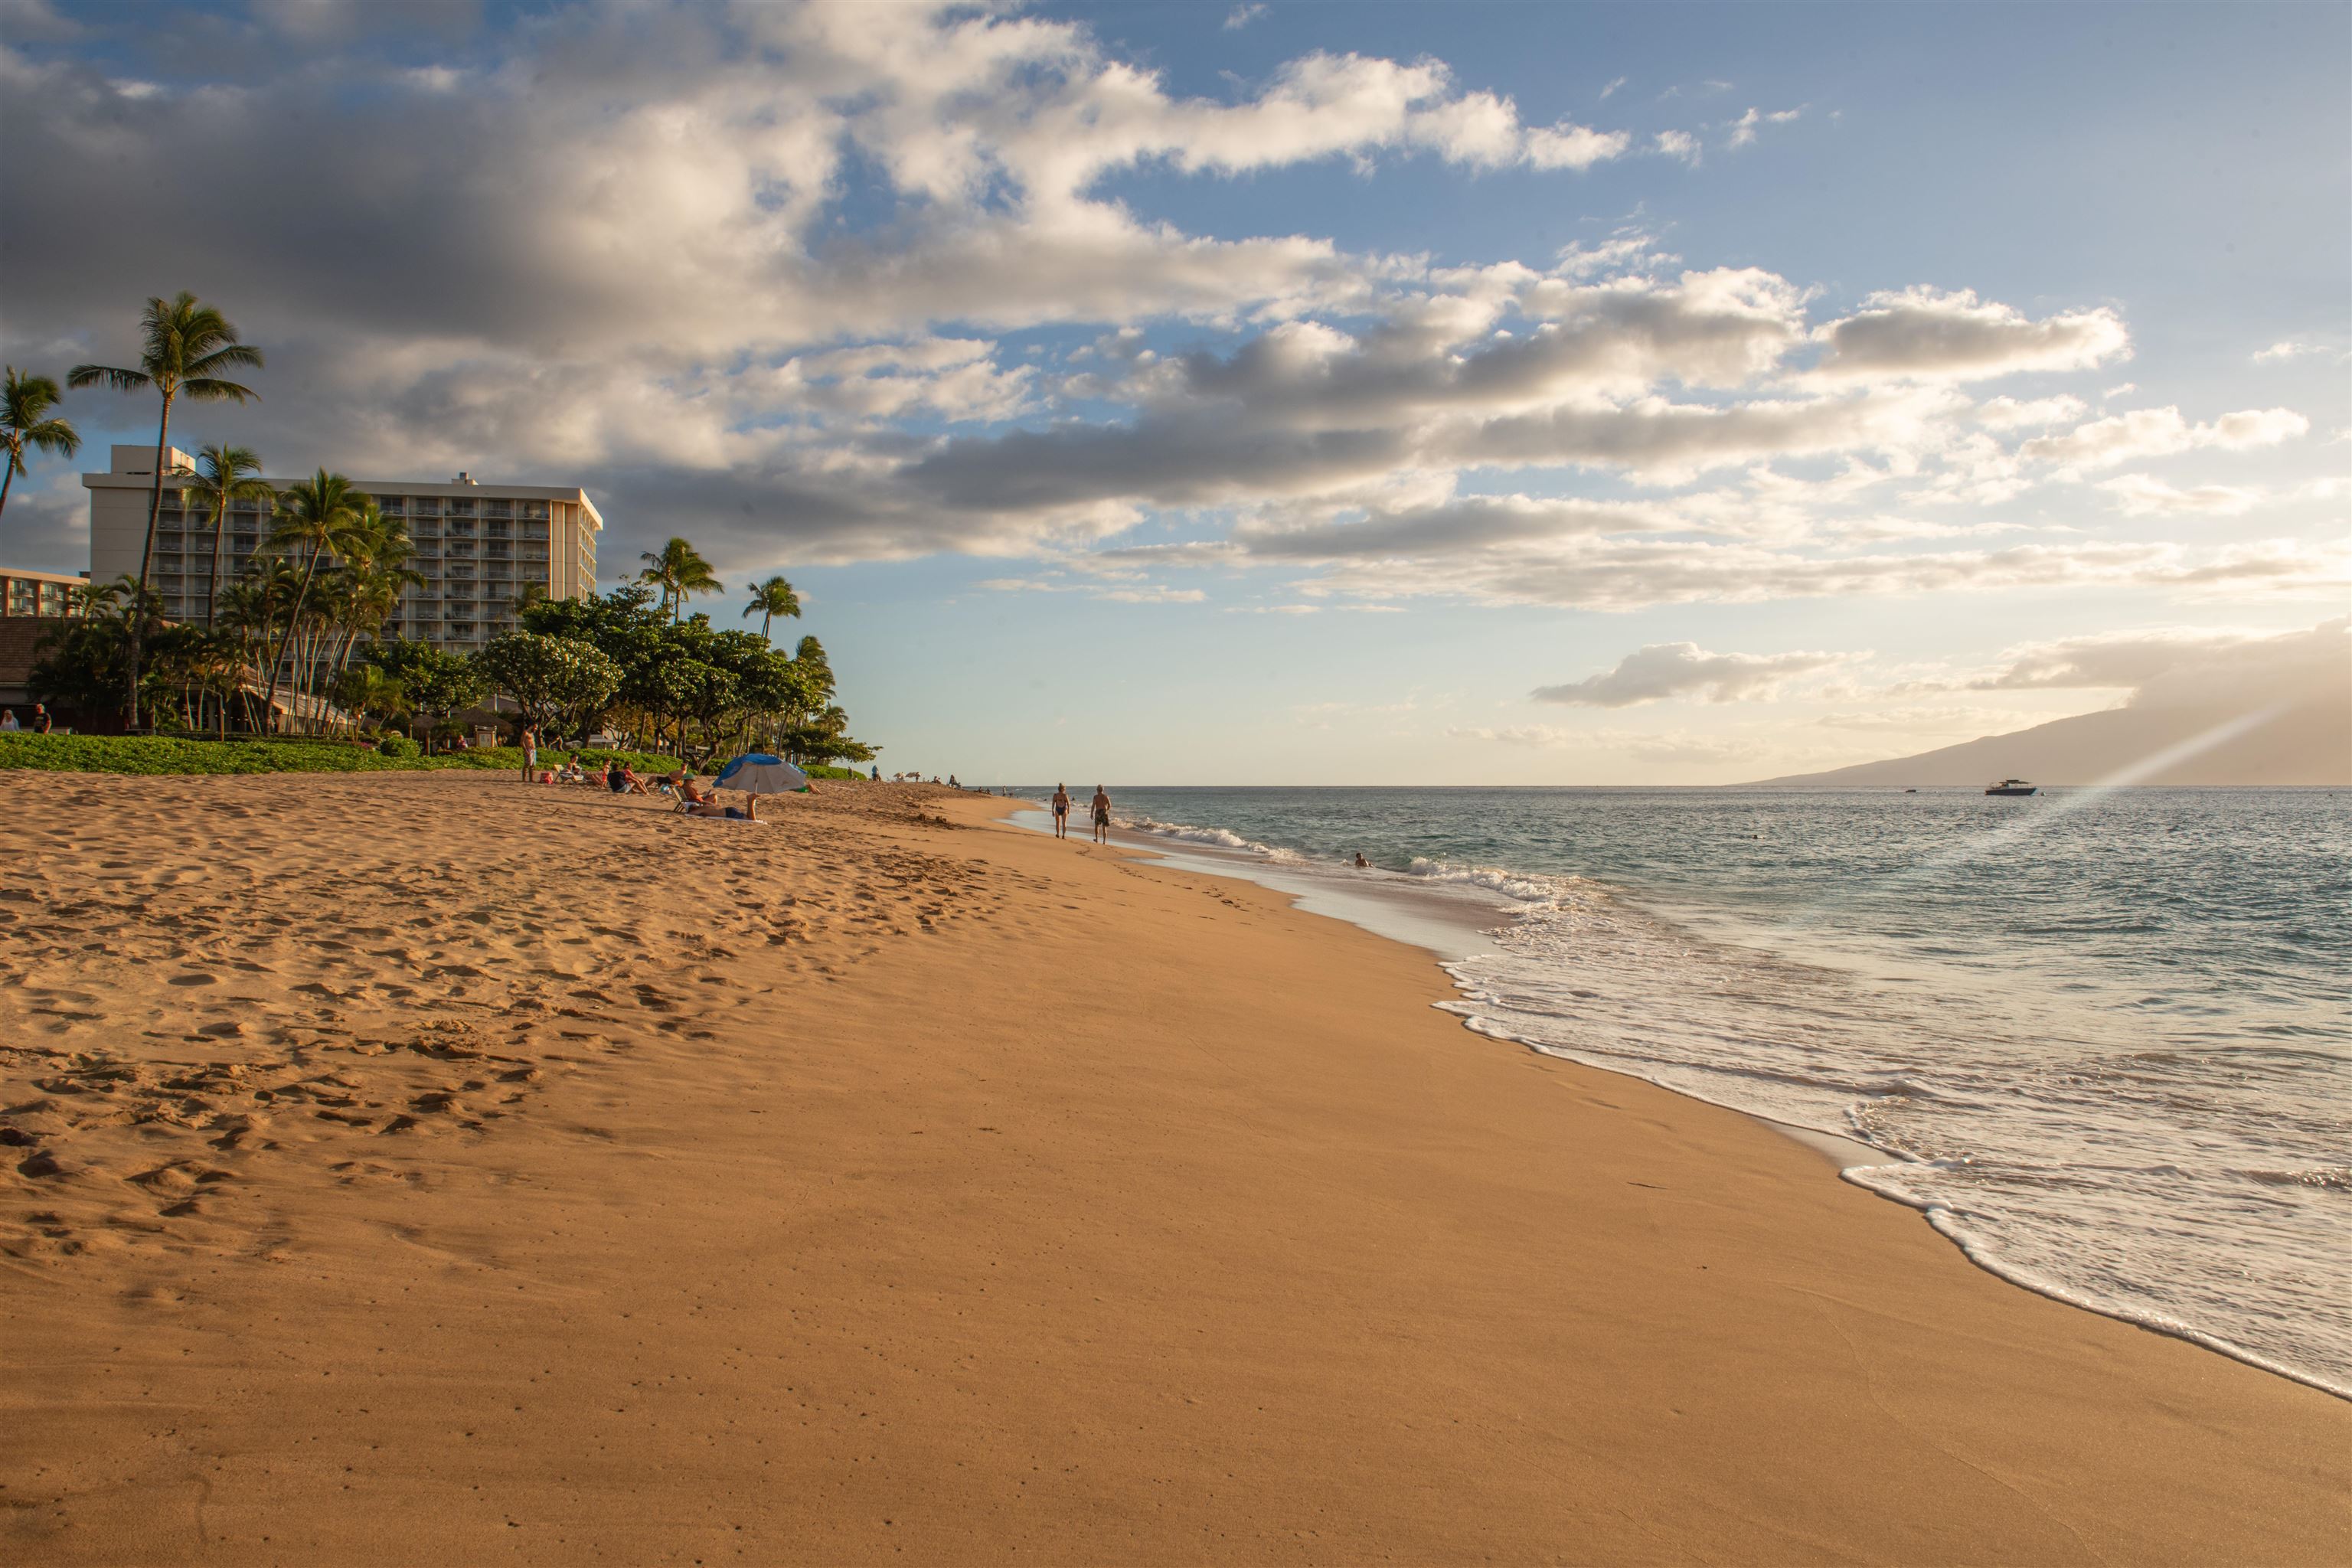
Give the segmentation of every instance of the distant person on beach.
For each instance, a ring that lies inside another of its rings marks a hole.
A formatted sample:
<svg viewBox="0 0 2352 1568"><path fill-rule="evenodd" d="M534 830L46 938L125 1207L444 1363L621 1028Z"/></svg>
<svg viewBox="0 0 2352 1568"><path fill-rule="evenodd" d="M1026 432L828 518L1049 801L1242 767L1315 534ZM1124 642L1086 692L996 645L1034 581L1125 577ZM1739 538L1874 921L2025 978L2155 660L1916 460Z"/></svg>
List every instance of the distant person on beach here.
<svg viewBox="0 0 2352 1568"><path fill-rule="evenodd" d="M1360 851L1354 855L1354 868L1361 869L1370 868L1370 863L1365 856Z"/></svg>
<svg viewBox="0 0 2352 1568"><path fill-rule="evenodd" d="M556 775L558 783L572 784L585 784L587 777L581 753L575 751L572 752L568 762L558 771Z"/></svg>
<svg viewBox="0 0 2352 1568"><path fill-rule="evenodd" d="M0 708L0 732L16 732L21 727L13 708Z"/></svg>
<svg viewBox="0 0 2352 1568"><path fill-rule="evenodd" d="M747 795L747 805L744 809L722 805L707 796L695 800L681 800L679 810L692 816L749 821L756 821L756 795Z"/></svg>
<svg viewBox="0 0 2352 1568"><path fill-rule="evenodd" d="M1051 801L1055 835L1058 838L1066 838L1067 817L1072 804L1065 784L1057 784Z"/></svg>
<svg viewBox="0 0 2352 1568"><path fill-rule="evenodd" d="M52 724L51 716L44 704L36 703L32 725L34 732L46 735L51 731Z"/></svg>
<svg viewBox="0 0 2352 1568"><path fill-rule="evenodd" d="M534 777L538 770L538 735L535 728L527 725L523 729L518 741L523 752L522 776L527 783Z"/></svg>
<svg viewBox="0 0 2352 1568"><path fill-rule="evenodd" d="M1090 803L1094 842L1107 844L1111 817L1111 799L1099 783Z"/></svg>
<svg viewBox="0 0 2352 1568"><path fill-rule="evenodd" d="M646 795L650 794L644 783L630 767L616 760L609 765L605 776L608 788L612 794Z"/></svg>

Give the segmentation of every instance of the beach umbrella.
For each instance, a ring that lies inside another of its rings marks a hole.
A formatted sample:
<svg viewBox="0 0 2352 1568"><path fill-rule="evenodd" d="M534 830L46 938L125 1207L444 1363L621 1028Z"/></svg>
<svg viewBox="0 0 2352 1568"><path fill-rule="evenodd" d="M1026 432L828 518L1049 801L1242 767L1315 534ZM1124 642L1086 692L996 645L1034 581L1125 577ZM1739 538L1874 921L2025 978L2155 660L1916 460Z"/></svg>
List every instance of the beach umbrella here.
<svg viewBox="0 0 2352 1568"><path fill-rule="evenodd" d="M711 782L712 788L739 790L751 794L794 793L807 790L810 783L803 771L776 756L764 753L746 753L730 760Z"/></svg>

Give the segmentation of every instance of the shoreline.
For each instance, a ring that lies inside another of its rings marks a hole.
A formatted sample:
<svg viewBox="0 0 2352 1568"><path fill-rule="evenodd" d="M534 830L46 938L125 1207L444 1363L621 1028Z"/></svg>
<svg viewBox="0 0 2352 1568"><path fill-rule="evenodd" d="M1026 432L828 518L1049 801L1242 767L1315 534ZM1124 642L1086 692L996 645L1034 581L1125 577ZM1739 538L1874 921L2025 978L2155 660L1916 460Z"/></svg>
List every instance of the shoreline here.
<svg viewBox="0 0 2352 1568"><path fill-rule="evenodd" d="M268 780L72 780L65 816L26 809L59 781L0 778L26 844L2 991L37 1026L4 1100L58 1169L0 1171L0 1292L22 1374L0 1380L0 1538L43 1561L381 1562L395 1538L415 1561L785 1560L1691 1561L2325 1561L2339 1546L2352 1418L2328 1395L2007 1285L1748 1115L1517 1047L1493 1051L1433 1006L1452 987L1414 954L1235 879L1157 867L987 821L977 796L869 785L791 799L779 821L720 833L626 803L441 774L322 780L289 813Z"/></svg>
<svg viewBox="0 0 2352 1568"><path fill-rule="evenodd" d="M1319 865L1267 859L1263 846L1230 846L1196 838L1199 828L1115 828L1115 845L1208 874L1228 874L1282 893L1301 911L1340 921L1381 938L1428 952L1456 991L1458 1000L1438 1005L1475 1035L1598 1071L1633 1079L1690 1100L1736 1113L1806 1147L1831 1163L1840 1180L1915 1214L1971 1264L2016 1289L2158 1335L2168 1337L2351 1404L2352 1388L2163 1312L2109 1304L2007 1258L1967 1235L1946 1207L1867 1178L1874 1169L1897 1170L1918 1163L1914 1157L1878 1148L1861 1139L1825 1131L1652 1076L1624 1059L1582 1053L1491 1026L1471 1000L1471 985L1456 966L1478 953L1478 944L1465 939L1490 931L1466 924L1448 928L1446 914L1467 921L1474 904L1479 921L1515 922L1528 911L1440 890L1444 884L1417 889L1389 877L1357 889L1316 877ZM1035 817L1016 826L1050 834L1040 803L1025 800L1006 815ZM1407 906L1420 904L1441 914L1422 920Z"/></svg>

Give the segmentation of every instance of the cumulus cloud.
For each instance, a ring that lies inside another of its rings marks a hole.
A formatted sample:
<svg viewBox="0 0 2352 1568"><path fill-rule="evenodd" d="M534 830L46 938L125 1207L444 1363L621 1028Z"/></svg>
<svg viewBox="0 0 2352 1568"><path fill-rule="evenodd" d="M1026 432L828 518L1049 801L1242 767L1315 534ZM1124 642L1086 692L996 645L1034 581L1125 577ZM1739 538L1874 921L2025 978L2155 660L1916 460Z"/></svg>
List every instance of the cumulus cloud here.
<svg viewBox="0 0 2352 1568"><path fill-rule="evenodd" d="M1771 699L1792 679L1832 668L1851 656L1822 652L1793 652L1777 655L1709 653L1688 642L1650 645L1624 657L1613 668L1576 682L1538 688L1530 694L1534 701L1618 709L1685 696L1696 696L1715 703Z"/></svg>
<svg viewBox="0 0 2352 1568"><path fill-rule="evenodd" d="M2180 489L2147 475L2133 474L2101 481L2098 488L2115 497L2121 510L2127 516L2172 515L2237 516L2252 510L2264 499L2260 491L2244 487L2212 484Z"/></svg>
<svg viewBox="0 0 2352 1568"><path fill-rule="evenodd" d="M2343 689L2352 700L2352 617L2336 617L2308 629L2286 634L2168 627L2062 639L2011 648L2000 668L1965 682L1969 690L2126 689L2131 707L2180 707L2234 702L2248 704L2298 700Z"/></svg>
<svg viewBox="0 0 2352 1568"><path fill-rule="evenodd" d="M1547 750L1578 750L1621 753L1651 764L1710 763L1746 761L1766 753L1766 748L1748 737L1694 734L1685 731L1648 731L1610 728L1579 730L1543 724L1504 726L1454 726L1444 731L1448 739Z"/></svg>
<svg viewBox="0 0 2352 1568"><path fill-rule="evenodd" d="M2078 419L2088 410L2081 399L2066 395L2058 395L2037 399L2021 400L2004 395L1987 400L1976 409L1976 421L1991 430L2009 430L2028 427L2044 427Z"/></svg>
<svg viewBox="0 0 2352 1568"><path fill-rule="evenodd" d="M1968 382L2020 373L2082 370L2129 354L2129 337L2121 318L2108 307L2063 312L2035 321L2007 304L1980 300L1972 290L1944 291L1918 287L1873 294L1857 313L1830 323L1821 331L1826 349L1819 373L1828 378L1904 379Z"/></svg>
<svg viewBox="0 0 2352 1568"><path fill-rule="evenodd" d="M1222 22L1222 30L1234 31L1242 29L1268 14L1269 7L1266 4L1245 4L1234 6Z"/></svg>
<svg viewBox="0 0 2352 1568"><path fill-rule="evenodd" d="M1458 170L1575 171L1637 151L1630 132L1536 117L1438 61L1318 51L1194 96L1079 23L1010 7L941 5L557 7L521 24L461 17L469 43L434 56L401 47L383 7L345 4L261 18L267 50L194 48L217 18L86 12L65 27L111 45L0 49L0 121L14 163L0 195L11 363L113 359L126 351L131 303L154 289L152 248L27 245L21 237L79 231L94 204L140 211L174 265L270 353L264 404L238 411L236 430L283 471L325 463L362 476L456 471L589 486L613 523L607 557L630 559L641 536L688 531L723 569L957 553L1087 564L998 580L1169 601L1201 590L1160 584L1157 569L1289 574L1276 597L1373 614L1433 596L1617 610L1660 603L2096 584L2223 594L2302 589L2333 568L2306 544L2246 541L2218 552L2042 531L2035 510L1975 513L2143 451L2261 445L2302 418L2282 408L2110 431L2071 393L1972 399L1955 384L2016 372L2084 369L2129 353L2121 317L2102 307L2034 316L1971 293L1895 289L1824 324L1812 284L1758 267L1686 266L1633 226L1529 263L1352 252L1312 232L1204 232L1152 215L1121 174L1211 178L1310 164L1340 183L1399 159L1444 160ZM2104 493L2126 517L2228 510L2220 487L2119 478ZM289 200L261 215L225 208L187 169L230 168ZM153 79L126 84L100 65L136 29ZM1758 110L1701 127L1711 142L1795 115ZM1700 137L1670 131L1644 146L1696 162ZM212 438L214 412L189 413L188 439Z"/></svg>
<svg viewBox="0 0 2352 1568"><path fill-rule="evenodd" d="M2254 353L2252 357L2257 363L2274 363L2329 353L2326 345L2304 340L2282 340Z"/></svg>
<svg viewBox="0 0 2352 1568"><path fill-rule="evenodd" d="M1652 144L1654 152L1660 155L1683 161L1693 167L1698 166L1703 157L1701 145L1696 137L1686 132L1676 130L1666 130L1654 134Z"/></svg>
<svg viewBox="0 0 2352 1568"><path fill-rule="evenodd" d="M1735 150L1753 144L1762 125L1790 123L1801 117L1802 108L1765 113L1751 106L1736 121L1730 124L1725 146Z"/></svg>
<svg viewBox="0 0 2352 1568"><path fill-rule="evenodd" d="M2095 468L2202 447L2240 450L2275 445L2307 433L2310 420L2287 408L2244 410L2224 415L2208 424L2190 424L2175 406L2137 410L2083 425L2063 435L2040 437L2025 442L2020 453L2028 461L2059 464L2079 468Z"/></svg>

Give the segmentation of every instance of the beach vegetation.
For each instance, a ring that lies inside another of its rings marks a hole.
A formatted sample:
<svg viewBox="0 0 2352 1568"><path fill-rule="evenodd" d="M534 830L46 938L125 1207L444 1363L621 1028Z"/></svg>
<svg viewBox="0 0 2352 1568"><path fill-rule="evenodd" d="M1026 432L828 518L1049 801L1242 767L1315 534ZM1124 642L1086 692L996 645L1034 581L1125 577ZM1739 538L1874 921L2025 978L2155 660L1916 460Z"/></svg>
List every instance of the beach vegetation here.
<svg viewBox="0 0 2352 1568"><path fill-rule="evenodd" d="M228 512L239 501L267 503L274 511L278 491L261 476L261 460L251 448L217 442L201 449L194 475L181 481L180 491L184 508L210 516L212 544L205 581L205 626L215 625Z"/></svg>
<svg viewBox="0 0 2352 1568"><path fill-rule="evenodd" d="M226 378L232 373L263 367L262 352L239 341L239 334L217 309L202 303L184 289L170 300L151 296L141 321L142 353L137 366L76 365L68 374L68 386L79 388L103 384L119 392L154 391L160 397L160 412L152 469L150 511L136 583L143 595L152 574L173 406L176 400L245 402L258 396L250 388ZM141 684L146 631L143 618L131 621L124 673L124 700L131 726L137 728L141 708Z"/></svg>
<svg viewBox="0 0 2352 1568"><path fill-rule="evenodd" d="M621 668L591 642L517 630L494 638L478 657L480 672L499 692L515 702L528 721L544 732L561 729L584 733L621 685Z"/></svg>
<svg viewBox="0 0 2352 1568"><path fill-rule="evenodd" d="M420 641L387 637L368 648L365 662L397 683L407 710L425 722L428 736L481 700L489 689L486 675L473 658Z"/></svg>
<svg viewBox="0 0 2352 1568"><path fill-rule="evenodd" d="M291 484L280 500L274 527L265 542L265 552L297 563L300 574L268 661L267 705L275 703L286 659L292 651L297 657L299 668L315 670L318 637L323 634L325 616L305 620L305 611L320 566L331 558L354 547L367 525L373 501L344 477L320 468L312 478Z"/></svg>
<svg viewBox="0 0 2352 1568"><path fill-rule="evenodd" d="M709 562L683 537L673 537L657 552L644 552L640 558L646 563L638 580L659 590L661 608L674 620L681 618L687 601L695 595L723 593L723 586Z"/></svg>
<svg viewBox="0 0 2352 1568"><path fill-rule="evenodd" d="M470 770L517 773L524 754L516 747L477 748L428 756L417 752L393 755L380 749L382 744L331 738L250 738L224 741L163 735L96 736L0 732L0 768L163 776L167 775ZM587 754L593 764L615 759L646 774L674 771L681 765L679 758L656 752L600 750Z"/></svg>
<svg viewBox="0 0 2352 1568"><path fill-rule="evenodd" d="M68 458L78 451L81 441L72 424L50 412L61 396L56 381L45 376L26 374L12 365L5 369L5 387L0 387L0 442L5 442L5 468L0 468L0 512L4 512L8 491L15 477L27 471L24 457L28 448Z"/></svg>
<svg viewBox="0 0 2352 1568"><path fill-rule="evenodd" d="M772 575L753 587L751 599L742 612L744 618L755 614L761 616L761 637L769 639L772 620L779 616L799 618L803 611L797 595L789 581L781 575Z"/></svg>
<svg viewBox="0 0 2352 1568"><path fill-rule="evenodd" d="M662 581L626 584L608 594L554 600L542 594L517 601L519 626L472 656L387 634L407 587L418 582L406 528L341 475L325 469L272 494L278 513L263 552L208 596L207 625L178 627L162 620L160 600L131 577L84 592L89 616L57 631L34 675L36 696L88 712L109 709L138 641L155 649L142 678L143 709L173 732L266 731L283 690L288 733L349 734L370 724L398 724L437 742L462 734L465 714L487 702L538 727L543 739L603 731L694 758L770 750L803 764L872 762L877 750L853 737L824 644L803 635L788 653L770 640L775 618L800 615L798 595L780 575L758 586L752 606L765 616L760 632L714 626L707 614L681 612L708 569L690 544L660 552ZM250 451L214 446L183 487L211 514L216 543L225 510L257 480Z"/></svg>
<svg viewBox="0 0 2352 1568"><path fill-rule="evenodd" d="M402 735L387 735L377 741L375 748L379 755L394 760L400 760L418 756L421 749L416 742Z"/></svg>
<svg viewBox="0 0 2352 1568"><path fill-rule="evenodd" d="M837 729L810 722L832 706L835 682L820 642L805 637L791 655L775 648L763 634L714 628L705 614L679 616L645 586L630 585L604 595L535 604L520 616L526 630L592 644L620 669L619 685L593 720L687 754L702 755L768 746L796 761L829 761L805 746L835 740L856 746L845 734L845 716Z"/></svg>

